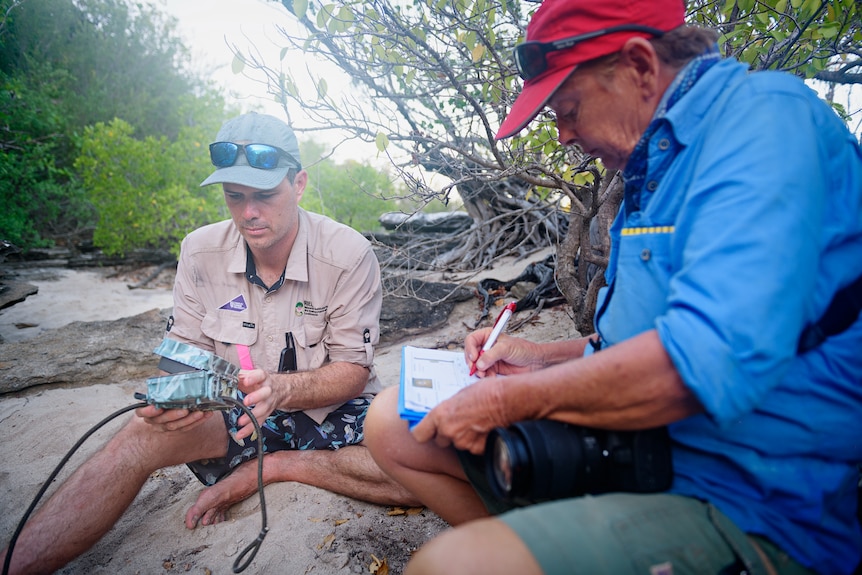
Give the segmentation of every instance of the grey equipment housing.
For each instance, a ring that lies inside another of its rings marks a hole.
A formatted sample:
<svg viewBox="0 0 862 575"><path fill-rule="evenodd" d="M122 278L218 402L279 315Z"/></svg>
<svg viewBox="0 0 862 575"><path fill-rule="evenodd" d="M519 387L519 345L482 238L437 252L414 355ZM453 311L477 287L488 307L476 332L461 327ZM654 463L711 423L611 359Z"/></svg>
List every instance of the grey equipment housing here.
<svg viewBox="0 0 862 575"><path fill-rule="evenodd" d="M239 367L212 353L165 337L153 352L163 357L158 367L171 374L147 379L147 402L159 408L172 409L216 410L229 409L231 405L220 398L227 397L233 399L237 398Z"/></svg>

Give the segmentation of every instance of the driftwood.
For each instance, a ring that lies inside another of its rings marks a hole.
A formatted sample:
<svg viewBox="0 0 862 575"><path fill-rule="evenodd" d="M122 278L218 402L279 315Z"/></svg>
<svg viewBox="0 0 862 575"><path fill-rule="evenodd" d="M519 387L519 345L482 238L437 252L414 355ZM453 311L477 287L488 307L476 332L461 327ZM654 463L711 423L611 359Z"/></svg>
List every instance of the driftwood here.
<svg viewBox="0 0 862 575"><path fill-rule="evenodd" d="M176 268L177 262L175 261L161 263L151 274L134 284L127 284L128 289L138 289L146 286L157 277L166 269L171 268Z"/></svg>

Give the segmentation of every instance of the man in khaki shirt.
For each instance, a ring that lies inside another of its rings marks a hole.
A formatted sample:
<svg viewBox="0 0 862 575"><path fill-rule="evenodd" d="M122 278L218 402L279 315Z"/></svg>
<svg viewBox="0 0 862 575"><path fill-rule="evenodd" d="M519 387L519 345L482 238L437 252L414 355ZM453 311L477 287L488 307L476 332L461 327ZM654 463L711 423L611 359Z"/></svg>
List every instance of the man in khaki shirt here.
<svg viewBox="0 0 862 575"><path fill-rule="evenodd" d="M202 185L221 183L232 219L195 230L183 241L174 290L174 306L165 337L207 350L241 367L239 385L244 401L260 424L265 445L264 482L298 481L374 503L412 506L419 502L378 468L362 443L365 411L380 386L373 369L373 345L378 341L381 294L379 265L367 241L352 229L298 207L308 178L300 163L298 145L292 130L276 117L251 113L226 122L209 150L216 170ZM51 573L91 547L118 520L153 471L185 462L206 487L186 515L187 528L221 522L230 506L254 493L257 485L257 441L251 441L254 425L239 407L229 411L164 410L151 405L141 409L111 441L78 469L25 527L15 546L10 573ZM295 348L295 362L280 360L289 340Z"/></svg>

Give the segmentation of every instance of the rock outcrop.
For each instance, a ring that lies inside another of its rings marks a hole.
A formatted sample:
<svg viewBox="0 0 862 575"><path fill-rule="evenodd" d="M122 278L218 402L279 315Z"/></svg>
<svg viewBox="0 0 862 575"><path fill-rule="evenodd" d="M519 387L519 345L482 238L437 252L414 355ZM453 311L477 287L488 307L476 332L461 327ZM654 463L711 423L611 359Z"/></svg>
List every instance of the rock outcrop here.
<svg viewBox="0 0 862 575"><path fill-rule="evenodd" d="M0 343L0 394L19 391L39 385L77 386L147 378L153 375L157 358L152 354L163 336L170 309L154 310L113 321L75 322L22 342ZM455 304L473 296L471 290L451 285L411 281L384 298L380 324L382 344L395 342L432 329L446 322ZM444 302L435 303L448 295Z"/></svg>

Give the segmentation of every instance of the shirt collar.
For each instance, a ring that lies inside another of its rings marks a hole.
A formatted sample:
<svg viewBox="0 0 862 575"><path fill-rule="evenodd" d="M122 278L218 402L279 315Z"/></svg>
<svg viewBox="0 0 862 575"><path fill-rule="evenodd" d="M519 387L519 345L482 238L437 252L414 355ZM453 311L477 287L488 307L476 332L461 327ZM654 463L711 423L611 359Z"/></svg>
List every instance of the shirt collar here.
<svg viewBox="0 0 862 575"><path fill-rule="evenodd" d="M308 263L307 259L309 239L309 229L310 225L308 215L303 209L298 208L299 228L284 272L278 282L272 286L267 286L258 278L252 255L246 243L240 234L236 230L237 240L233 255L228 264L228 272L244 275L251 283L259 285L270 291L274 291L280 287L285 280L308 282Z"/></svg>
<svg viewBox="0 0 862 575"><path fill-rule="evenodd" d="M257 285L266 289L268 293L276 291L283 285L285 278L285 274L284 270L278 280L271 286L267 286L263 281L256 273L256 267L251 250L250 249L246 243L246 267L244 272L247 280L254 285Z"/></svg>
<svg viewBox="0 0 862 575"><path fill-rule="evenodd" d="M737 81L748 73L747 66L731 59L723 59L705 73L706 79L694 85L689 94L667 112L665 119L672 125L674 135L679 142L684 145L690 144L695 137L702 133L701 121L712 111L717 98L725 92L728 85Z"/></svg>

